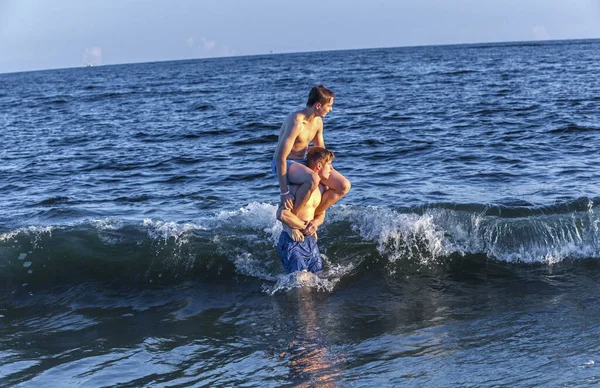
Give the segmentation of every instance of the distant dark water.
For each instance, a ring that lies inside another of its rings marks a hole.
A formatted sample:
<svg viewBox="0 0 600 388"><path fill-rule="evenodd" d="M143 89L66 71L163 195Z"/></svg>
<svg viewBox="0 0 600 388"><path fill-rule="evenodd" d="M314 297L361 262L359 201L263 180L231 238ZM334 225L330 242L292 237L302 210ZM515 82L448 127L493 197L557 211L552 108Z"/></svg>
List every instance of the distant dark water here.
<svg viewBox="0 0 600 388"><path fill-rule="evenodd" d="M597 164L600 139L600 40L381 49L244 57L72 69L0 75L0 385L49 386L291 386L298 384L350 386L483 386L504 385L551 386L596 385L598 381L600 311L595 303L600 295L600 173ZM322 82L337 93L333 111L325 120L325 142L336 154L335 167L353 182L351 193L331 210L319 236L327 270L300 289L295 278L284 275L274 245L281 228L274 219L278 189L268 169L280 124L287 113L304 105L309 88Z"/></svg>

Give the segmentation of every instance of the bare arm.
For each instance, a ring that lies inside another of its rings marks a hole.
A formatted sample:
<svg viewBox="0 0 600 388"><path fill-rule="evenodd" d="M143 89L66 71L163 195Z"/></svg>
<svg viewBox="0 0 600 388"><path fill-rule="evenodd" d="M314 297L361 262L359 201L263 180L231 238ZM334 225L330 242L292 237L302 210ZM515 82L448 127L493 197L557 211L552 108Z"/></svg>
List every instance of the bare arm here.
<svg viewBox="0 0 600 388"><path fill-rule="evenodd" d="M319 215L309 222L308 221L306 228L301 232L304 234L308 236L315 235L317 231L318 227L320 227L324 222L325 216L325 212L324 212Z"/></svg>
<svg viewBox="0 0 600 388"><path fill-rule="evenodd" d="M325 211L317 216L312 220L312 224L316 226L316 227L320 227L324 222L325 218Z"/></svg>
<svg viewBox="0 0 600 388"><path fill-rule="evenodd" d="M318 227L319 227L324 223L325 217L325 211L314 217L314 219L307 223L307 225L303 232L306 235L312 235L316 234ZM320 183L319 187L319 191L320 190L322 194L326 191L326 187Z"/></svg>
<svg viewBox="0 0 600 388"><path fill-rule="evenodd" d="M294 115L290 115L286 120L286 128L280 138L277 147L275 155L275 161L276 163L278 180L280 185L280 192L283 193L288 191L287 182L287 167L286 160L289 155L301 129L302 123L302 119L296 114Z"/></svg>
<svg viewBox="0 0 600 388"><path fill-rule="evenodd" d="M282 206L281 205L277 211L277 219L288 226L293 229L299 229L301 230L307 227L308 222L304 221L300 219L294 214L289 210Z"/></svg>
<svg viewBox="0 0 600 388"><path fill-rule="evenodd" d="M325 146L323 134L323 124L322 119L319 118L320 122L320 125L318 130L317 131L313 140L313 146L317 147L321 147L325 148Z"/></svg>

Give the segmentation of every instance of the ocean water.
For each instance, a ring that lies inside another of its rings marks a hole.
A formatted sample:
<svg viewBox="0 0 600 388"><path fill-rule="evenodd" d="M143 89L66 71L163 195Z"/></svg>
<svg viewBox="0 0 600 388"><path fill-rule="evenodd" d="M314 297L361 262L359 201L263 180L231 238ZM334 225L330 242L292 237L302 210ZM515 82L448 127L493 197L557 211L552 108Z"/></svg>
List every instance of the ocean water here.
<svg viewBox="0 0 600 388"><path fill-rule="evenodd" d="M344 386L596 386L600 381L600 172L597 166L600 137L600 40L586 40L376 49L238 57L0 74L0 386L121 387ZM274 246L282 227L274 220L279 190L269 170L278 130L287 113L304 106L310 87L321 82L337 93L333 110L324 120L326 146L336 152L334 166L352 182L352 191L329 211L318 237L326 268L323 273L302 278L284 273Z"/></svg>

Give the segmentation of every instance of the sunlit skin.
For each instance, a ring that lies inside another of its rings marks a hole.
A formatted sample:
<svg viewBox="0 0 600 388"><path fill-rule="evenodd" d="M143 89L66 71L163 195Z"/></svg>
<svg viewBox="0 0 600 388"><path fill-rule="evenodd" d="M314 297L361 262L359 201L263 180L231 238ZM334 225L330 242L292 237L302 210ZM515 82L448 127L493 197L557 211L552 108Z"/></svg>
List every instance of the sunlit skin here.
<svg viewBox="0 0 600 388"><path fill-rule="evenodd" d="M297 160L303 159L311 141L315 147L325 147L323 136L323 117L333 110L334 99L333 97L326 102L317 102L287 116L280 129L278 144L273 156L277 169L281 195L281 201L297 215L306 204L312 192L318 187L320 182L329 188L323 195L321 202L315 211L316 215L321 214L345 195L349 191L351 186L349 181L333 168L327 178L322 178L309 168L299 163L292 163L288 171L286 159ZM293 184L299 185L295 195L288 191L287 178Z"/></svg>
<svg viewBox="0 0 600 388"><path fill-rule="evenodd" d="M315 216L315 212L322 200L322 194L327 191L325 185L319 185L318 190L314 190L307 201L306 205L295 215L290 208L286 208L284 203L278 210L277 217L284 225L284 229L294 241L303 241L305 235L315 235L319 226L324 222L325 213ZM314 165L312 169L320 179L328 179L333 171L333 167L331 162L323 163L318 162ZM290 185L290 192L294 195L298 189L299 185Z"/></svg>

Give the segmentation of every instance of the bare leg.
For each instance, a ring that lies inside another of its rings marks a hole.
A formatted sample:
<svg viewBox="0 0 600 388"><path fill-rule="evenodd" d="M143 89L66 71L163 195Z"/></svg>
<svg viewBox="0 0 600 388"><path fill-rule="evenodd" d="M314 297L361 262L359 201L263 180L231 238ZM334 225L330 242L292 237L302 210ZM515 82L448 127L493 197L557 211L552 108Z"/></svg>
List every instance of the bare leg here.
<svg viewBox="0 0 600 388"><path fill-rule="evenodd" d="M323 194L321 202L315 211L315 216L321 214L347 194L351 187L350 181L338 172L336 170L332 170L330 177L326 180L321 180L322 183L329 187Z"/></svg>
<svg viewBox="0 0 600 388"><path fill-rule="evenodd" d="M294 209L291 211L296 214L304 207L314 190L318 187L320 179L318 175L307 167L299 163L292 163L288 171L288 177L291 183L299 186L296 192L295 196Z"/></svg>

